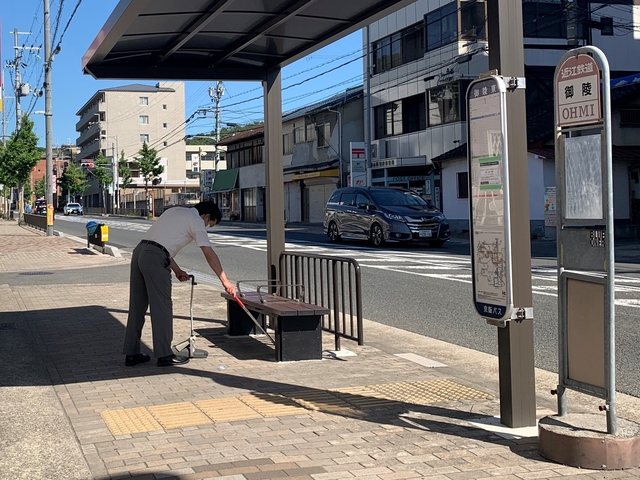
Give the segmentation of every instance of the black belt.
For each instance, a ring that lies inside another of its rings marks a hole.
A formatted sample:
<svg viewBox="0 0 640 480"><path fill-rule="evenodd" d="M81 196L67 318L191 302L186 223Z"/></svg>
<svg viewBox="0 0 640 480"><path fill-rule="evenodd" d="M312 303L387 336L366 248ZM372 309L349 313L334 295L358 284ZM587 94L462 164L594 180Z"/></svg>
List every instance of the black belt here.
<svg viewBox="0 0 640 480"><path fill-rule="evenodd" d="M168 251L165 247L160 244L156 242L151 240L147 240L143 239L140 243L143 243L151 245L159 248L166 254L169 259L170 257L170 255Z"/></svg>

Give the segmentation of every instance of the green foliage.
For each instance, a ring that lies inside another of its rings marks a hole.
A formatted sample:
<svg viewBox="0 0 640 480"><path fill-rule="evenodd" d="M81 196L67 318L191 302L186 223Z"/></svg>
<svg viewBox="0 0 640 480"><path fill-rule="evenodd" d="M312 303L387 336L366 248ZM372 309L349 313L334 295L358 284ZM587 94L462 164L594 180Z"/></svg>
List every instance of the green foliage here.
<svg viewBox="0 0 640 480"><path fill-rule="evenodd" d="M215 143L215 136L211 137L201 137L199 136L195 138L187 138L186 140L186 144L189 145L214 145Z"/></svg>
<svg viewBox="0 0 640 480"><path fill-rule="evenodd" d="M124 150L123 150L120 155L118 167L118 175L120 179L119 187L125 189L128 187L131 182L132 178L132 173L130 168L129 168L125 159Z"/></svg>
<svg viewBox="0 0 640 480"><path fill-rule="evenodd" d="M34 123L29 119L28 115L23 115L21 122L21 127L19 132L14 132L6 142L4 148L0 149L0 183L10 187L15 187L28 181L32 169L41 158L41 153L37 146L38 139L33 130Z"/></svg>
<svg viewBox="0 0 640 480"><path fill-rule="evenodd" d="M35 194L36 198L41 198L45 197L46 193L46 178L44 177L35 182L34 187L34 191L33 193Z"/></svg>
<svg viewBox="0 0 640 480"><path fill-rule="evenodd" d="M92 172L96 178L99 184L99 188L102 190L108 185L113 182L113 177L111 168L106 168L105 165L111 165L111 161L105 157L101 152L94 161L95 168Z"/></svg>
<svg viewBox="0 0 640 480"><path fill-rule="evenodd" d="M150 199L148 193L148 183L160 175L164 171L164 167L160 164L160 157L157 156L157 152L154 148L149 148L145 141L142 148L138 153L139 156L135 158L134 162L136 163L143 178L145 187L145 195L147 199L150 212L151 210Z"/></svg>
<svg viewBox="0 0 640 480"><path fill-rule="evenodd" d="M86 176L80 165L71 162L65 169L61 181L62 189L64 196L68 193L74 198L84 193L89 186Z"/></svg>

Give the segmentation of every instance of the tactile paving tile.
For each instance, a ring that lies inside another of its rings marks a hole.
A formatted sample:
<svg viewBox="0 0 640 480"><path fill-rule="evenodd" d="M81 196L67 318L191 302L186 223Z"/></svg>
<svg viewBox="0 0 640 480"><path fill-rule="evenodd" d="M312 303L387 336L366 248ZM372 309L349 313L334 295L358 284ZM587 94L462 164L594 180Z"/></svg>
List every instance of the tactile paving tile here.
<svg viewBox="0 0 640 480"><path fill-rule="evenodd" d="M377 391L371 387L363 386L358 387L350 387L333 390L337 397L359 409L368 408L386 407L398 404L398 401L390 397L383 392Z"/></svg>
<svg viewBox="0 0 640 480"><path fill-rule="evenodd" d="M213 421L201 411L191 402L178 403L148 407L149 411L164 429L180 428L199 425L209 424Z"/></svg>
<svg viewBox="0 0 640 480"><path fill-rule="evenodd" d="M292 392L288 392L284 393L285 396L306 409L316 411L336 413L349 410L353 410L353 406L337 396L334 392L323 390L316 390L311 389L307 390L299 390Z"/></svg>
<svg viewBox="0 0 640 480"><path fill-rule="evenodd" d="M430 381L405 382L390 384L374 385L370 385L369 388L381 393L388 397L402 402L423 405L467 400L484 399L490 399L490 395L480 391L457 383L449 380L432 380Z"/></svg>
<svg viewBox="0 0 640 480"><path fill-rule="evenodd" d="M240 420L245 420L259 418L263 418L260 414L241 401L237 398L218 398L194 402L197 407L215 422L230 422Z"/></svg>
<svg viewBox="0 0 640 480"><path fill-rule="evenodd" d="M302 407L291 399L282 395L274 394L256 393L239 397L240 402L241 401L264 417L273 417L289 415L294 415L307 413L306 409Z"/></svg>
<svg viewBox="0 0 640 480"><path fill-rule="evenodd" d="M101 417L113 435L122 435L162 430L162 426L156 421L146 408L142 407L134 408L109 411L102 412Z"/></svg>

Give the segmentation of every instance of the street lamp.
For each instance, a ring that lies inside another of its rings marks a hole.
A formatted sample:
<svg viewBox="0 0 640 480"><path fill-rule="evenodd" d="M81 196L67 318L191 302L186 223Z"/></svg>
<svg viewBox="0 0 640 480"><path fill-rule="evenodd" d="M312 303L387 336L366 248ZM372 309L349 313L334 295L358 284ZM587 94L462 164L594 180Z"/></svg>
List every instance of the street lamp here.
<svg viewBox="0 0 640 480"><path fill-rule="evenodd" d="M113 180L114 194L113 199L114 211L119 208L118 200L119 194L119 175L118 160L117 153L119 152L118 145L118 135L112 136L100 134L100 139L106 139L110 138L115 139L115 149L112 141L112 150Z"/></svg>

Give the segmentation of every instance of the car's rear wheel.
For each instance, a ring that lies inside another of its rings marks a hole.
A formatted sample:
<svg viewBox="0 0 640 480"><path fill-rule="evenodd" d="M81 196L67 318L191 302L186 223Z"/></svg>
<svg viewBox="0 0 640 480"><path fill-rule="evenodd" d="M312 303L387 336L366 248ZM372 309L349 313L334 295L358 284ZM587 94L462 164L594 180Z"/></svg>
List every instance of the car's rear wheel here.
<svg viewBox="0 0 640 480"><path fill-rule="evenodd" d="M332 242L339 242L343 239L342 238L339 233L339 231L336 223L334 222L329 223L328 234Z"/></svg>
<svg viewBox="0 0 640 480"><path fill-rule="evenodd" d="M371 227L369 239L374 246L379 247L384 244L384 236L382 228L379 224L375 223Z"/></svg>
<svg viewBox="0 0 640 480"><path fill-rule="evenodd" d="M429 245L433 247L438 248L443 246L445 242L444 240L435 240L437 241L433 241L429 242Z"/></svg>

